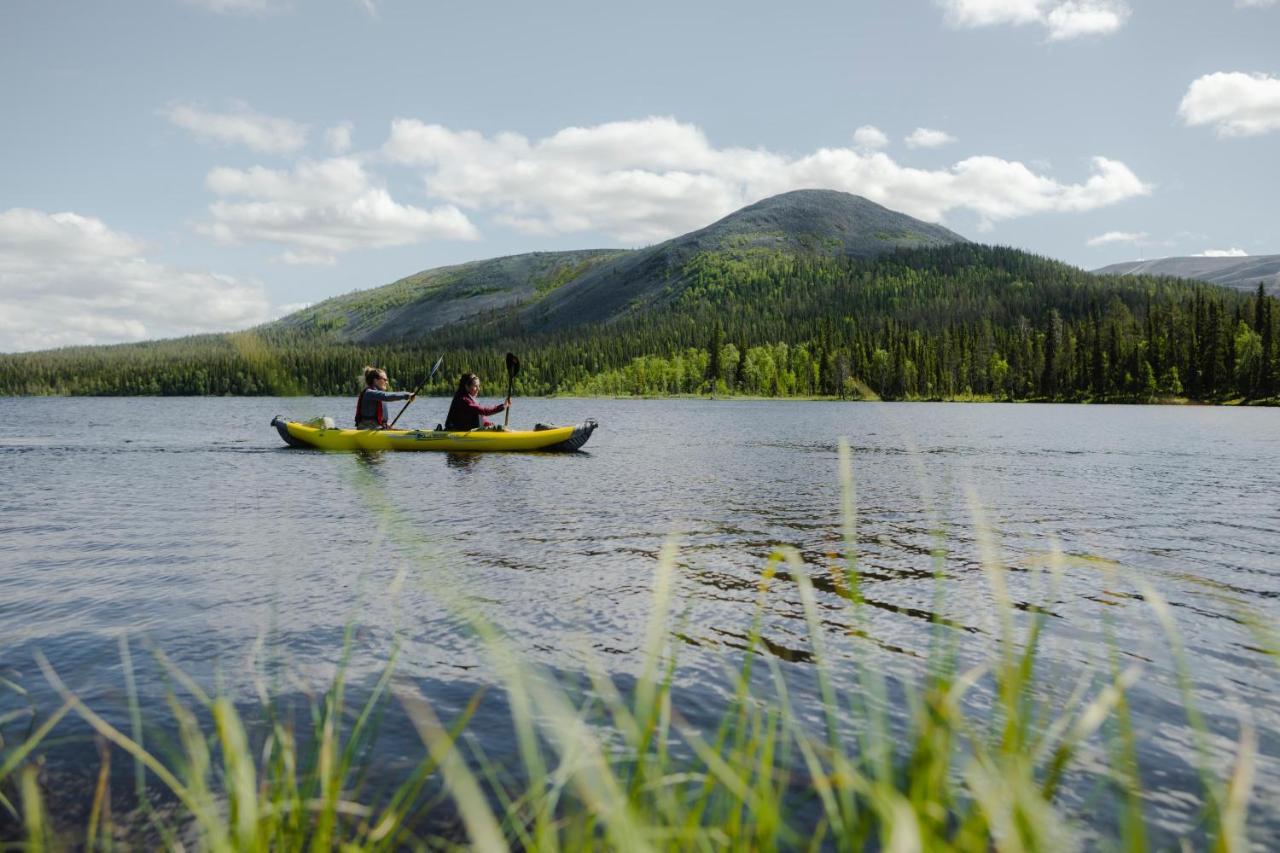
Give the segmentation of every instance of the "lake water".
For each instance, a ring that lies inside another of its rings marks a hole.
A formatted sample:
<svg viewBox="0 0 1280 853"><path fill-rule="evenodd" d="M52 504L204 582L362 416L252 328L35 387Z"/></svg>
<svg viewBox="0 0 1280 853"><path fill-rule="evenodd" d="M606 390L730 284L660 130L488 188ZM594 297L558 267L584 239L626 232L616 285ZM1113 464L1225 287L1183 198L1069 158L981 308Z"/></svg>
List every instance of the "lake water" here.
<svg viewBox="0 0 1280 853"><path fill-rule="evenodd" d="M1144 582L1168 599L1188 654L1196 699L1211 731L1211 762L1229 766L1242 719L1258 731L1260 756L1250 823L1255 842L1280 844L1280 709L1276 661L1261 653L1251 618L1276 629L1280 591L1280 410L1222 408L734 401L517 400L512 425L600 420L583 454L330 454L286 449L269 423L273 415L349 417L350 399L0 399L0 672L24 685L45 712L57 706L32 660L39 649L73 688L112 721L127 721L119 637L130 639L150 724L163 725L165 681L144 661L150 644L201 683L253 701L244 664L259 638L285 662L298 689L320 689L338 662L344 628L355 627L353 675L357 690L376 676L397 636L405 647L399 668L444 708L458 707L493 676L456 602L465 598L503 628L530 660L562 673L580 673L594 660L623 681L637 674L658 551L674 536L681 545L676 583L680 710L695 723L715 720L727 690L724 673L747 634L761 572L772 550L787 545L801 553L838 655L866 654L847 645L847 606L827 579L843 553L836 441L849 439L857 491L859 549L873 652L885 669L910 677L926 647L931 613L947 619L967 656L979 657L994 635L990 589L979 559L985 518L1007 565L1014 604L1047 610L1046 695L1069 692L1073 674L1107 661L1106 623L1124 660L1143 666L1132 699L1157 842L1192 830L1199 800L1188 729L1166 638L1138 591ZM783 578L765 600L764 639L796 685L809 684L808 640L794 581ZM50 748L73 792L97 770L92 744L75 739ZM482 710L475 727L491 759L514 759L501 709ZM1086 824L1097 803L1085 766L1065 798ZM442 419L448 401L423 399L405 417L427 425ZM941 595L932 553L945 547ZM801 714L816 703L813 692L798 697Z"/></svg>

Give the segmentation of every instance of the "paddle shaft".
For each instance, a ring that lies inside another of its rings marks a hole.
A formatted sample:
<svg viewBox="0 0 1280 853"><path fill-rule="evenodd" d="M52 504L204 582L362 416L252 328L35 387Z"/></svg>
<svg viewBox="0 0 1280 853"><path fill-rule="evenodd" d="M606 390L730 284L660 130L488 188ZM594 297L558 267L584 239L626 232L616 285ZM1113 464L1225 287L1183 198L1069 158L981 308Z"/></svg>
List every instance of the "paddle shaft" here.
<svg viewBox="0 0 1280 853"><path fill-rule="evenodd" d="M388 429L394 428L395 424L404 413L418 393L434 376L443 361L443 355L437 361L431 370L427 378L421 381L413 392L411 397L405 404L388 427Z"/></svg>
<svg viewBox="0 0 1280 853"><path fill-rule="evenodd" d="M506 428L509 422L510 406L510 402L513 386L513 376L509 375L507 400L507 404L504 410L504 429Z"/></svg>
<svg viewBox="0 0 1280 853"><path fill-rule="evenodd" d="M506 356L506 364L508 375L508 390L504 412L504 421L503 428L505 429L509 423L510 401L513 391L514 377L519 371L520 364L518 358L514 353L508 352Z"/></svg>

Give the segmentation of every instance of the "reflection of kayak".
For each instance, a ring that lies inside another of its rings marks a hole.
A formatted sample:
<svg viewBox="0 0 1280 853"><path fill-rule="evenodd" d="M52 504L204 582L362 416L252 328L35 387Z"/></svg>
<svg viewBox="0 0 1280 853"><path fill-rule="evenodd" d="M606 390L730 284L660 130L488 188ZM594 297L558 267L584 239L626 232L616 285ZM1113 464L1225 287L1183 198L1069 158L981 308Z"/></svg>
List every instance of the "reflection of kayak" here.
<svg viewBox="0 0 1280 853"><path fill-rule="evenodd" d="M595 419L589 419L577 426L549 427L542 426L528 431L479 429L466 431L428 430L370 430L333 428L331 419L301 423L277 416L272 423L286 443L294 447L347 451L357 450L452 451L576 451L585 444L597 426Z"/></svg>

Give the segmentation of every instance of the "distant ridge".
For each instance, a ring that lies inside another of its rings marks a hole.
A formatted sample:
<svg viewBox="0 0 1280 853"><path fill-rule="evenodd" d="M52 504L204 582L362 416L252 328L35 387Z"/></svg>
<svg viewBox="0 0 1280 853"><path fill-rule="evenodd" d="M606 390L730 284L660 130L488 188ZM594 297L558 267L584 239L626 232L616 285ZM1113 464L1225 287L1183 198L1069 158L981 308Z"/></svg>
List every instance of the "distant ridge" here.
<svg viewBox="0 0 1280 853"><path fill-rule="evenodd" d="M1269 294L1280 292L1280 255L1260 255L1256 256L1212 257L1174 257L1112 264L1093 271L1100 275L1142 275L1165 276L1203 281L1253 293L1261 281Z"/></svg>
<svg viewBox="0 0 1280 853"><path fill-rule="evenodd" d="M424 271L388 285L332 298L277 321L275 328L319 333L331 339L370 343L411 340L447 326L492 315L503 308L517 311L518 322L525 331L550 331L586 323L606 323L673 298L681 290L687 265L701 254L720 253L742 256L764 252L804 256L868 258L903 248L934 247L969 241L952 231L894 211L862 197L838 191L810 189L783 193L749 205L703 228L640 250L587 250L575 252L543 252L498 258Z"/></svg>

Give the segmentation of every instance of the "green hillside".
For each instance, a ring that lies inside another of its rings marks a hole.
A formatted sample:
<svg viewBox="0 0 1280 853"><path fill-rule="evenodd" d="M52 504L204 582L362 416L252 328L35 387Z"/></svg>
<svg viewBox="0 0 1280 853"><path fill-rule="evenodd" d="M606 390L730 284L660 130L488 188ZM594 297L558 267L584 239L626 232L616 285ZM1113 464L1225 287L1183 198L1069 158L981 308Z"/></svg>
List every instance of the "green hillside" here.
<svg viewBox="0 0 1280 853"><path fill-rule="evenodd" d="M353 342L369 342L419 339L436 329L509 306L534 303L603 262L628 253L618 250L590 250L566 252L542 252L487 260L424 271L379 288L357 291L310 306L269 326L266 331L298 332L324 339Z"/></svg>
<svg viewBox="0 0 1280 853"><path fill-rule="evenodd" d="M565 329L582 324L612 323L631 316L644 318L669 306L691 282L690 274L700 257L709 255L737 259L778 256L840 260L867 259L901 249L964 243L964 238L942 227L925 223L852 194L827 190L802 190L771 197L742 209L702 229L614 259L589 270L544 301L523 306L518 316L522 328L537 331Z"/></svg>
<svg viewBox="0 0 1280 853"><path fill-rule="evenodd" d="M771 197L734 213L702 229L641 250L597 250L535 253L506 257L424 271L379 288L357 291L321 302L269 326L266 332L296 331L327 340L366 343L412 342L448 326L468 326L496 315L517 317L522 329L541 331L612 322L630 314L645 314L665 304L687 283L686 273L695 258L712 252L739 258L778 253L800 257L868 258L901 248L945 245L965 240L942 227L921 222L852 194L825 190L802 190Z"/></svg>
<svg viewBox="0 0 1280 853"><path fill-rule="evenodd" d="M446 394L458 372L473 369L490 378L504 375L502 353L518 351L524 364L516 387L521 394L731 394L942 399L1137 401L1185 397L1204 401L1271 400L1278 387L1276 299L1170 278L1098 276L1014 249L983 246L845 194L804 192L769 199L697 232L643 250L532 254L428 271L388 286L332 299L255 331L150 343L0 356L0 394L355 394L362 365L380 363L405 386L443 352L448 370L431 391Z"/></svg>

